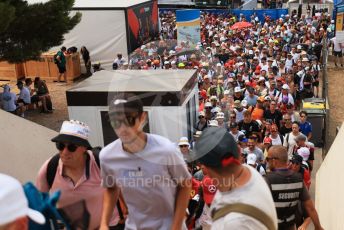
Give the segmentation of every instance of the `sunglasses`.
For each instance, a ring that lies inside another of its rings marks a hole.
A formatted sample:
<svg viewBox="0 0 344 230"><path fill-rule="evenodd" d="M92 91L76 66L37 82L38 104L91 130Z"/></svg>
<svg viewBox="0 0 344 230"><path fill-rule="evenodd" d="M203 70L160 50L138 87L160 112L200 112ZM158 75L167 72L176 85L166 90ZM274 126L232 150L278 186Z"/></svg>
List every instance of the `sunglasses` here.
<svg viewBox="0 0 344 230"><path fill-rule="evenodd" d="M66 144L60 142L56 142L56 147L59 151L63 151L67 146L68 151L71 152L75 152L78 147L78 146L74 144L70 144L66 145Z"/></svg>
<svg viewBox="0 0 344 230"><path fill-rule="evenodd" d="M133 127L135 125L137 116L133 117L134 116L126 116L126 118L122 119L114 119L110 121L111 125L114 129L116 129L120 128L122 124L123 124L128 127Z"/></svg>
<svg viewBox="0 0 344 230"><path fill-rule="evenodd" d="M180 148L184 148L188 147L188 145L179 145Z"/></svg>
<svg viewBox="0 0 344 230"><path fill-rule="evenodd" d="M203 116L199 116L200 119L205 117Z"/></svg>
<svg viewBox="0 0 344 230"><path fill-rule="evenodd" d="M234 116L229 117L232 119L233 119L237 118Z"/></svg>

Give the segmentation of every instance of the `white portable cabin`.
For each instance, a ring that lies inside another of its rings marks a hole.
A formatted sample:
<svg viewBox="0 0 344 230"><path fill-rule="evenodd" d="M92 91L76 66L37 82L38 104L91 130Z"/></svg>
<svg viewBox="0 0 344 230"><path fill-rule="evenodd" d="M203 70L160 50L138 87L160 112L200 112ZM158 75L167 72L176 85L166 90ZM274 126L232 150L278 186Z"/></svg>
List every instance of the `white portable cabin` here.
<svg viewBox="0 0 344 230"><path fill-rule="evenodd" d="M195 70L119 70L115 71L101 70L88 78L66 92L69 116L70 119L76 119L84 122L89 125L91 130L90 143L94 146L104 146L114 141L117 137L110 124L108 117L108 104L115 95L119 93L132 93L140 97L144 106L144 110L148 115L148 121L144 129L147 132L162 135L174 142L178 141L180 137L186 136L190 139L192 137L193 127L196 121L198 113L198 96L197 75Z"/></svg>
<svg viewBox="0 0 344 230"><path fill-rule="evenodd" d="M123 58L127 59L129 54L144 43L149 42L153 37L158 35L158 8L156 0L75 0L71 15L79 11L82 15L81 21L68 33L64 35L64 40L61 46L52 48L53 51L64 46L68 48L73 46L77 47L79 52L83 45L89 50L92 63L100 62L103 67L107 68L111 68L113 60L116 58L117 53L123 53ZM131 30L130 24L143 31L149 30L149 38L139 42ZM29 4L46 2L49 0L28 0ZM153 15L157 22L152 22Z"/></svg>

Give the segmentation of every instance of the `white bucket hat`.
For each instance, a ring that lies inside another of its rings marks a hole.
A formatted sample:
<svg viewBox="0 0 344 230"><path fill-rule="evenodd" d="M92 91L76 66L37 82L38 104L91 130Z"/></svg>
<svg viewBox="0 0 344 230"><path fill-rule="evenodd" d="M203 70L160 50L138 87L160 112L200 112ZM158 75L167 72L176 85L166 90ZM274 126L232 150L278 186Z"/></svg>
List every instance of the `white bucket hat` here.
<svg viewBox="0 0 344 230"><path fill-rule="evenodd" d="M181 146L186 145L190 147L190 145L187 137L181 137L179 141L178 146Z"/></svg>

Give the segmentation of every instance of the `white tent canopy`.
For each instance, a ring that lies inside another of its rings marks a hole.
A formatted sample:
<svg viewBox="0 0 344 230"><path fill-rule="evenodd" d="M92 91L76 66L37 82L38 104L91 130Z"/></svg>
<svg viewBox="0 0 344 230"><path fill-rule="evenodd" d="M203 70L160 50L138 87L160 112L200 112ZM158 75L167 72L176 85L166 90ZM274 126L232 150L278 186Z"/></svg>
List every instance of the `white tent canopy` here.
<svg viewBox="0 0 344 230"><path fill-rule="evenodd" d="M151 0L75 0L74 7L75 8L126 8L132 6L149 1ZM26 1L30 4L41 3L49 2L49 0L28 0Z"/></svg>
<svg viewBox="0 0 344 230"><path fill-rule="evenodd" d="M51 51L57 51L63 46L68 47L77 47L79 51L81 47L84 46L89 50L91 58L91 63L100 62L104 68L111 68L113 60L115 59L117 53L122 53L124 58L128 58L128 38L127 32L128 26L126 20L126 10L139 4L151 2L151 0L75 0L74 6L71 15L73 15L77 12L82 12L82 18L80 22L70 32L64 35L64 41L60 46L51 48ZM48 2L48 0L28 0L29 4Z"/></svg>

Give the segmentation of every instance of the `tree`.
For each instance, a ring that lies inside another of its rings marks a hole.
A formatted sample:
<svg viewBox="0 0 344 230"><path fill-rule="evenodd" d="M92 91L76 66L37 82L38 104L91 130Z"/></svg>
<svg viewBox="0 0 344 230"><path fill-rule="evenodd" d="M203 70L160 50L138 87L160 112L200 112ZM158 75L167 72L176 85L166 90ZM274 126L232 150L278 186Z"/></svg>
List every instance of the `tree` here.
<svg viewBox="0 0 344 230"><path fill-rule="evenodd" d="M25 0L5 0L0 3L0 60L5 60L11 62L21 62L27 60L38 59L42 52L46 52L52 47L61 45L63 41L63 35L72 29L80 22L81 14L77 13L72 17L70 13L74 3L74 0L51 0L45 3L28 4Z"/></svg>

